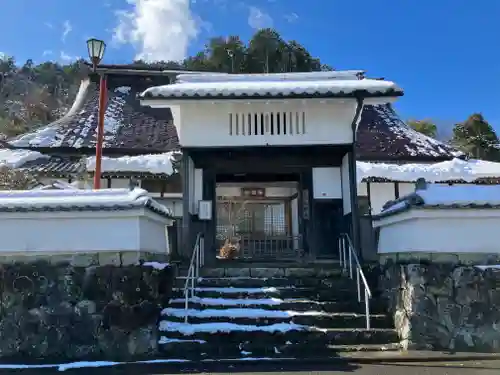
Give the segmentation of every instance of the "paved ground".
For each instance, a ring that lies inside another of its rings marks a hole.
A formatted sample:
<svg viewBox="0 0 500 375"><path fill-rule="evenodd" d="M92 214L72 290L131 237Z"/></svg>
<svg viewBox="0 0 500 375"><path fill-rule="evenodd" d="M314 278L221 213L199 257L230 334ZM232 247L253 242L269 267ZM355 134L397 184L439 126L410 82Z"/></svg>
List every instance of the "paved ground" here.
<svg viewBox="0 0 500 375"><path fill-rule="evenodd" d="M406 363L376 364L337 363L327 364L307 364L301 365L297 364L283 365L260 363L248 363L236 366L219 364L205 365L197 367L164 365L147 366L143 365L123 366L94 369L69 370L64 374L115 375L156 375L179 374L212 374L217 375L227 374L250 375L258 374L263 375L338 375L342 374L367 375L490 375L498 375L500 371L500 361L460 361L462 362ZM54 370L32 369L34 370L0 370L1 374L17 373L38 375L47 374L61 374Z"/></svg>

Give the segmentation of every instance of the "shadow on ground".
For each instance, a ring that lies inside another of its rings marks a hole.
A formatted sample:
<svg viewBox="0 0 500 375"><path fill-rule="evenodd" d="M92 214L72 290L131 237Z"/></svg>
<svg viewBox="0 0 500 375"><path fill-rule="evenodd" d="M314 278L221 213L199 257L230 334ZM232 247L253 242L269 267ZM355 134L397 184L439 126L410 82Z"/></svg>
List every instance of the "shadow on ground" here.
<svg viewBox="0 0 500 375"><path fill-rule="evenodd" d="M60 373L56 368L44 369L28 369L0 370L0 373L32 374L35 375L54 374L117 375L155 375L178 374L199 374L203 373L220 374L234 374L239 373L244 374L267 373L308 373L322 371L331 371L341 373L346 372L350 373L355 372L360 368L360 364L343 362L321 363L302 363L294 362L282 363L262 361L250 361L241 363L197 363L189 364L185 363L159 364L126 364L109 367L70 369Z"/></svg>

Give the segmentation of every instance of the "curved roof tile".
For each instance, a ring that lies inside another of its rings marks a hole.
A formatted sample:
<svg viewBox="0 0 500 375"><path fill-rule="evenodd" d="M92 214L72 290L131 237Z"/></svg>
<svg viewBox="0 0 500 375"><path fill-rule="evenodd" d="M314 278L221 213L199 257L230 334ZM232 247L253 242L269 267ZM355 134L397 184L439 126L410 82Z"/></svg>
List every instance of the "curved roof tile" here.
<svg viewBox="0 0 500 375"><path fill-rule="evenodd" d="M170 109L154 109L141 106L136 96L144 89L133 84L126 86L110 86L108 90L108 103L105 115L105 138L104 147L110 149L134 150L148 152L164 152L179 149L177 134ZM458 156L458 151L445 144L414 131L401 120L390 105L365 105L358 130L357 155L359 160L396 161L439 161L452 159ZM86 147L95 148L98 111L98 86L89 80L84 80L73 106L67 114L59 120L35 131L9 141L12 146L35 149L53 147L79 148Z"/></svg>

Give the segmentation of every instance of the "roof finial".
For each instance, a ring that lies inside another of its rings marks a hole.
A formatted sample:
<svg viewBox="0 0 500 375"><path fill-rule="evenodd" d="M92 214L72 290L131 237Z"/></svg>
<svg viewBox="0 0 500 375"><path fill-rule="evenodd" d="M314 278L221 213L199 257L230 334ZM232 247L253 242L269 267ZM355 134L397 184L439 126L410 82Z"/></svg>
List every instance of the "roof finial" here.
<svg viewBox="0 0 500 375"><path fill-rule="evenodd" d="M415 191L422 190L426 190L427 188L427 183L425 179L426 178L418 178L415 185Z"/></svg>

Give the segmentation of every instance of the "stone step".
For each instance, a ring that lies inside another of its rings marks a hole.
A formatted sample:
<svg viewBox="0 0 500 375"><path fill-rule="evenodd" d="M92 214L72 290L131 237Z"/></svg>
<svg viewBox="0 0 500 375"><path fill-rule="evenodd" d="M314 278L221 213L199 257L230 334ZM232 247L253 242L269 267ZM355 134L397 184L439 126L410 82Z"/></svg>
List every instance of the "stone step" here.
<svg viewBox="0 0 500 375"><path fill-rule="evenodd" d="M385 344L349 345L338 345L324 344L313 345L310 343L298 343L286 342L281 344L252 341L215 345L205 341L192 341L166 338L164 335L160 340L159 348L165 358L176 358L196 360L200 359L237 358L243 358L247 357L262 358L331 358L337 357L343 353L356 352L371 352L394 351L401 350L401 345L397 342Z"/></svg>
<svg viewBox="0 0 500 375"><path fill-rule="evenodd" d="M209 298L193 297L189 299L189 309L226 309L230 307L235 308L255 308L268 310L295 311L320 311L332 313L338 313L342 312L353 313L365 313L365 306L364 302L359 303L357 299L353 299L332 301L319 301L308 299L280 299L276 298L258 299L249 299ZM375 298L369 301L370 313L377 314L386 312L386 305L383 300ZM184 298L174 298L169 302L169 307L174 308L184 308L185 304Z"/></svg>
<svg viewBox="0 0 500 375"><path fill-rule="evenodd" d="M350 313L329 313L318 311L309 311L305 312L291 311L276 311L260 309L253 309L237 308L233 309L218 310L216 309L194 310L190 309L187 314L189 323L195 324L215 322L227 322L242 325L254 325L259 326L283 323L291 323L322 328L362 328L366 327L366 318L364 314ZM163 320L175 322L184 322L186 311L183 309L176 309L169 308L162 310ZM382 314L375 314L370 316L370 323L372 328L393 328L392 320L386 315Z"/></svg>
<svg viewBox="0 0 500 375"><path fill-rule="evenodd" d="M315 277L301 278L286 277L268 278L262 278L240 277L236 278L226 277L221 278L213 277L203 277L198 279L196 285L199 287L236 287L247 288L270 287L284 287L288 286L303 287L329 287L342 288L355 287L356 283L355 280L352 280L347 277L341 277L319 278ZM186 279L181 277L175 280L175 287L184 287Z"/></svg>
<svg viewBox="0 0 500 375"><path fill-rule="evenodd" d="M313 277L322 278L340 276L342 271L338 264L333 264L333 265L313 267L259 267L258 265L245 267L241 266L237 267L205 267L200 270L202 277L215 277L219 278L224 277L248 277L265 278L288 277L302 278Z"/></svg>
<svg viewBox="0 0 500 375"><path fill-rule="evenodd" d="M159 326L160 332L168 338L198 340L215 345L226 345L230 343L261 342L267 345L284 345L288 342L295 343L307 343L307 345L350 345L373 344L385 344L399 341L395 329L368 329L324 328L310 327L293 324L280 323L272 325L261 326L232 324L226 322L193 324L162 321Z"/></svg>
<svg viewBox="0 0 500 375"><path fill-rule="evenodd" d="M357 292L355 288L336 288L296 287L284 286L286 287L272 287L250 288L220 287L195 287L195 296L202 298L224 298L243 299L250 298L254 299L269 298L276 298L287 299L294 298L309 299L318 301L325 300L336 300L357 299ZM173 297L182 297L184 294L184 288L175 288L173 291Z"/></svg>

